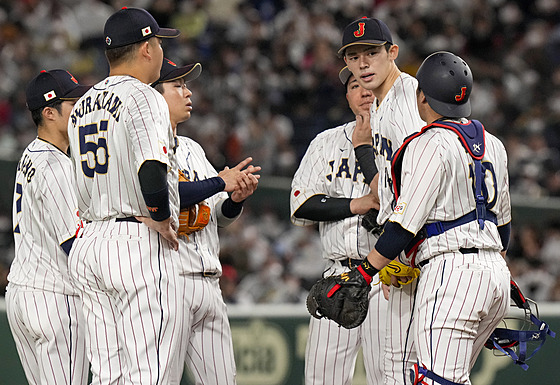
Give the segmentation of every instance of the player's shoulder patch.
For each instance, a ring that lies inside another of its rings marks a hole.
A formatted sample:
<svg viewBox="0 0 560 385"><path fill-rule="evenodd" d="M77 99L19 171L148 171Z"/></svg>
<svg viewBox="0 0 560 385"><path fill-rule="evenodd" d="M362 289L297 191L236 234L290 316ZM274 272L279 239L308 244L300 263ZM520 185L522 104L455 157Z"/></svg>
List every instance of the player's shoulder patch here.
<svg viewBox="0 0 560 385"><path fill-rule="evenodd" d="M397 214L401 215L404 214L405 210L406 210L407 204L406 202L403 202L399 204L394 208L394 213Z"/></svg>

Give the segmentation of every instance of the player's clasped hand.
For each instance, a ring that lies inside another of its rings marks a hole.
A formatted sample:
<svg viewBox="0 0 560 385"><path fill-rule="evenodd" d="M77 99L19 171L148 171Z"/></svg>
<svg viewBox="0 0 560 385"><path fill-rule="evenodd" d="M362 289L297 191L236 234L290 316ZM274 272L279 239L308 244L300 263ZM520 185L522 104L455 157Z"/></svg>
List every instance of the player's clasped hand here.
<svg viewBox="0 0 560 385"><path fill-rule="evenodd" d="M370 123L370 116L369 111L356 115L356 126L354 131L352 135L352 143L354 148L364 144L368 145L372 145L372 133Z"/></svg>
<svg viewBox="0 0 560 385"><path fill-rule="evenodd" d="M310 314L316 318L327 318L332 320L347 329L355 328L362 324L366 317L368 311L370 284L372 279L360 266L340 275L332 276L321 279L313 285L307 298L307 307Z"/></svg>
<svg viewBox="0 0 560 385"><path fill-rule="evenodd" d="M156 221L149 217L142 217L139 216L135 218L145 224L152 229L156 231L169 242L174 250L177 251L179 246L177 234L176 230L173 226L170 217L162 221Z"/></svg>
<svg viewBox="0 0 560 385"><path fill-rule="evenodd" d="M255 174L261 170L261 166L254 166L249 164L253 159L252 157L248 157L232 168L226 167L218 173L218 176L222 178L226 185L224 191L229 192L240 191L248 192L249 190L254 191L254 189L250 190L260 178L260 174ZM247 194L242 200L247 198L250 194ZM232 200L236 201L233 196L232 195Z"/></svg>

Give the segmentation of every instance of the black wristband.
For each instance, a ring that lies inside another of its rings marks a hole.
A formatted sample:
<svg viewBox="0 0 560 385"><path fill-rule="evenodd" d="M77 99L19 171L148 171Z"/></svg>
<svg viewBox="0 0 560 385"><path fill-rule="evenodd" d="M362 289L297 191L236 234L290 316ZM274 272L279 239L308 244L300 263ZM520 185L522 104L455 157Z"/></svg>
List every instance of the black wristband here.
<svg viewBox="0 0 560 385"><path fill-rule="evenodd" d="M416 235L403 228L398 222L387 221L384 226L384 229L376 243L375 248L381 255L390 260L394 260L406 247L415 236Z"/></svg>
<svg viewBox="0 0 560 385"><path fill-rule="evenodd" d="M380 271L371 265L366 257L363 261L360 266L364 271L367 274L372 277L376 275L376 274Z"/></svg>
<svg viewBox="0 0 560 385"><path fill-rule="evenodd" d="M373 145L364 144L354 148L355 155L361 171L364 176L366 183L369 185L373 179L377 171L374 160Z"/></svg>

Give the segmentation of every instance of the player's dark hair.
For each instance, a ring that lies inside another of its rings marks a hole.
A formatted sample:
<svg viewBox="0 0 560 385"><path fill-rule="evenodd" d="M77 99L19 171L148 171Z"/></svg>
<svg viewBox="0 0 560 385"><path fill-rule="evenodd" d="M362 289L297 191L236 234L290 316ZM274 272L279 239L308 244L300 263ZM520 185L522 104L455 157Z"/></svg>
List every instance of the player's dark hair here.
<svg viewBox="0 0 560 385"><path fill-rule="evenodd" d="M36 126L38 127L43 124L43 117L42 113L44 109L44 108L49 107L56 109L60 115L62 112L62 106L63 100L59 99L46 106L40 108L35 110L31 111L32 119Z"/></svg>
<svg viewBox="0 0 560 385"><path fill-rule="evenodd" d="M147 41L143 41L115 48L109 49L108 48L105 52L106 57L110 65L116 65L121 64L132 59L140 45L145 43Z"/></svg>
<svg viewBox="0 0 560 385"><path fill-rule="evenodd" d="M155 85L154 88L156 90L161 94L165 93L164 92L164 90L163 83L159 83Z"/></svg>

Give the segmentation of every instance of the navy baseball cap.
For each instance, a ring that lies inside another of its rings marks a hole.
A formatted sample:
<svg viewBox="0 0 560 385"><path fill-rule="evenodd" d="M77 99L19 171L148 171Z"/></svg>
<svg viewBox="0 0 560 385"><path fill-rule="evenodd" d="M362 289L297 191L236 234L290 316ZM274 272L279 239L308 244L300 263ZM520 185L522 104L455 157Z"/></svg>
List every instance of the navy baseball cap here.
<svg viewBox="0 0 560 385"><path fill-rule="evenodd" d="M60 69L47 71L43 70L28 84L26 91L26 101L28 109L31 111L47 106L58 100L72 100L80 98L91 86L80 85L76 79L68 71Z"/></svg>
<svg viewBox="0 0 560 385"><path fill-rule="evenodd" d="M351 71L348 68L348 66L346 66L340 70L339 74L339 78L342 83L342 84L347 85L349 78L353 75Z"/></svg>
<svg viewBox="0 0 560 385"><path fill-rule="evenodd" d="M160 72L160 78L150 85L154 87L159 84L176 80L184 77L185 82L193 80L199 77L202 71L202 67L200 63L196 63L187 65L182 67L178 67L175 63L166 58L164 58Z"/></svg>
<svg viewBox="0 0 560 385"><path fill-rule="evenodd" d="M140 8L124 7L112 15L108 18L104 26L105 46L106 49L116 48L132 44L146 40L152 37L167 38L174 38L180 35L180 31L176 29L164 28L160 28L158 24L151 14L145 10Z"/></svg>
<svg viewBox="0 0 560 385"><path fill-rule="evenodd" d="M385 23L378 19L364 17L348 24L343 31L342 46L338 51L338 55L342 55L347 47L358 44L373 45L383 45L387 43L393 44L390 30Z"/></svg>

